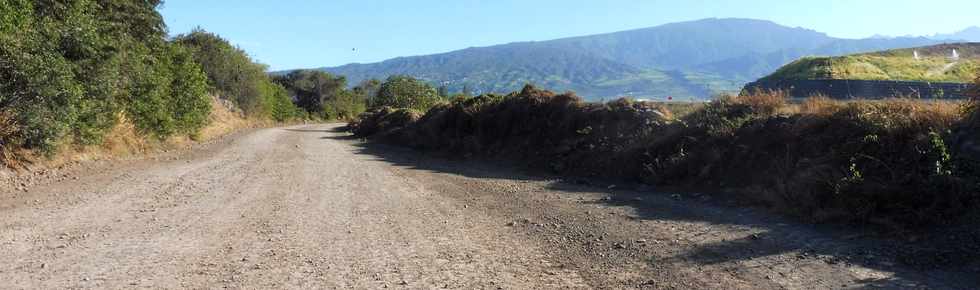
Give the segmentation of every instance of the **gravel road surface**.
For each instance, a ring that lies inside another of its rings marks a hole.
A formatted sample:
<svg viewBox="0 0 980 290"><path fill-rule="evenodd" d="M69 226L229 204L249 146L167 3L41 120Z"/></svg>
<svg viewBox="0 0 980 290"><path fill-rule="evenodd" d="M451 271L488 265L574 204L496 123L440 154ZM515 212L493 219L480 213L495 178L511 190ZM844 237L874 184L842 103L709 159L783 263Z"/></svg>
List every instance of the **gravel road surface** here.
<svg viewBox="0 0 980 290"><path fill-rule="evenodd" d="M918 268L901 263L901 254L865 237L795 223L760 210L729 206L705 196L652 193L650 189L609 185L579 185L528 175L501 166L431 157L409 150L360 142L339 131L340 124L264 129L231 136L207 146L140 159L84 165L24 189L0 188L0 289L105 288L118 289L155 288L497 289L628 289L632 288L725 289L975 288L980 275L962 269Z"/></svg>

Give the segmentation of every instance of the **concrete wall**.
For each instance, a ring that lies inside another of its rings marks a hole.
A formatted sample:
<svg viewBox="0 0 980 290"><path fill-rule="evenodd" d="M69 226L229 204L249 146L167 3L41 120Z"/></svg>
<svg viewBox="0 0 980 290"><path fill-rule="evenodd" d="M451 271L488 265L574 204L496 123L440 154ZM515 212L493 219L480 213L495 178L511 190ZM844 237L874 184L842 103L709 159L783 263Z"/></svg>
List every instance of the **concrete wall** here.
<svg viewBox="0 0 980 290"><path fill-rule="evenodd" d="M766 82L762 81L750 83L745 86L744 90L762 89L767 90L787 90L792 97L802 98L820 94L837 99L879 99L900 96L906 96L931 99L936 98L957 99L966 98L963 94L970 86L970 84L958 83L947 83L899 81L849 80L789 80L785 81Z"/></svg>

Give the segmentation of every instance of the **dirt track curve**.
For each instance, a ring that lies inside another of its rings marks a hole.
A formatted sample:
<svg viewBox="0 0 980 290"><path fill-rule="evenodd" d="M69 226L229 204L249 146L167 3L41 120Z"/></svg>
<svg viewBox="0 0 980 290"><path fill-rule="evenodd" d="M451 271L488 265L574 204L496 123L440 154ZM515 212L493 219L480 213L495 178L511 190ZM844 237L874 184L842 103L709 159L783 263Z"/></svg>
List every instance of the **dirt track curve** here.
<svg viewBox="0 0 980 290"><path fill-rule="evenodd" d="M962 270L918 269L905 265L876 243L790 222L755 210L716 205L710 199L639 193L645 190L581 186L528 176L489 165L427 157L408 150L365 144L335 130L340 125L312 125L260 130L228 138L210 147L147 159L90 166L70 178L20 191L0 188L0 289L105 288L243 288L440 289L668 288L693 289L973 288L978 285L977 275L964 275Z"/></svg>

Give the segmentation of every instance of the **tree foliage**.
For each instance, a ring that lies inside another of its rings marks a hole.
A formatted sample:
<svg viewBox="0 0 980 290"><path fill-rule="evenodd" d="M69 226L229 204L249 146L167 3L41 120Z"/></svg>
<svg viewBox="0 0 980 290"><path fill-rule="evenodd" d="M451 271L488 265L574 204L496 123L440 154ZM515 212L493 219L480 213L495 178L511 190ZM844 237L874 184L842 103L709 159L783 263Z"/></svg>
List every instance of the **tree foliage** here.
<svg viewBox="0 0 980 290"><path fill-rule="evenodd" d="M296 106L293 102L287 90L280 84L267 80L259 83L259 90L262 97L262 106L270 118L279 122L283 122L295 119L302 118L307 115L304 111Z"/></svg>
<svg viewBox="0 0 980 290"><path fill-rule="evenodd" d="M231 101L247 115L254 117L268 117L280 122L298 118L302 115L293 103L289 95L283 87L273 82L272 78L266 73L267 67L252 60L246 52L234 46L228 41L217 35L198 28L187 34L178 36L173 40L193 52L194 59L201 64L206 74L213 93Z"/></svg>
<svg viewBox="0 0 980 290"><path fill-rule="evenodd" d="M116 124L119 113L127 114L144 133L160 137L194 132L203 126L210 108L206 95L206 80L187 52L166 41L164 23L156 9L160 1L94 0L1 0L0 5L0 111L13 116L18 127L10 135L0 137L4 146L23 146L51 153L60 144L67 142L85 144L98 143L109 129Z"/></svg>
<svg viewBox="0 0 980 290"><path fill-rule="evenodd" d="M373 107L386 106L397 108L406 108L424 111L436 104L441 100L436 89L426 82L407 76L398 75L389 77L386 81L382 83L372 105Z"/></svg>
<svg viewBox="0 0 980 290"><path fill-rule="evenodd" d="M335 113L345 110L325 106L333 106L339 104L344 104L354 99L347 95L347 88L346 78L342 76L336 76L322 71L312 70L297 70L286 75L277 77L276 81L284 86L292 95L297 105L312 115L327 119L332 119L337 117Z"/></svg>
<svg viewBox="0 0 980 290"><path fill-rule="evenodd" d="M203 66L214 93L222 98L230 100L248 115L257 115L265 113L267 108L263 108L262 86L267 85L269 78L266 74L266 67L253 61L244 51L232 45L226 40L215 34L197 28L188 34L177 36L174 41L190 49L193 53L195 60Z"/></svg>
<svg viewBox="0 0 980 290"><path fill-rule="evenodd" d="M375 79L368 79L361 81L358 85L353 88L354 93L361 95L365 98L365 102L368 106L372 106L375 98L379 92L382 81Z"/></svg>
<svg viewBox="0 0 980 290"><path fill-rule="evenodd" d="M331 98L325 100L323 104L323 114L326 119L335 120L352 120L357 117L360 113L366 111L366 106L365 95L359 93L355 90L343 90Z"/></svg>

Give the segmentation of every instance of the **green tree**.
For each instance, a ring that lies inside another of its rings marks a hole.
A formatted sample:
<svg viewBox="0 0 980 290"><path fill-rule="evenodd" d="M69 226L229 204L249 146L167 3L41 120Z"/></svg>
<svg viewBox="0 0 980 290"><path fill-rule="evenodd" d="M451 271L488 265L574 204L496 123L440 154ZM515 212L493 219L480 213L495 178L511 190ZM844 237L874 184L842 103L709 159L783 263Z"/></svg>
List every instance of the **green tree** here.
<svg viewBox="0 0 980 290"><path fill-rule="evenodd" d="M0 0L0 113L13 117L17 125L12 136L1 136L4 146L22 146L50 153L63 142L90 144L101 142L104 135L117 121L118 113L125 112L145 132L159 136L196 131L207 119L199 117L209 111L209 103L201 89L206 83L200 81L200 68L183 53L166 42L163 19L156 10L160 1L96 0L46 0L40 1Z"/></svg>
<svg viewBox="0 0 980 290"><path fill-rule="evenodd" d="M213 88L213 92L223 98L230 100L249 116L257 116L268 113L268 108L263 108L263 92L261 87L268 81L269 77L266 73L266 66L256 63L242 50L232 45L226 40L215 34L196 28L189 34L177 36L174 41L189 48L193 53L195 60L201 64L207 75L209 82Z"/></svg>
<svg viewBox="0 0 980 290"><path fill-rule="evenodd" d="M312 70L297 70L283 76L277 77L276 81L284 86L294 97L298 106L304 109L311 114L318 115L324 117L323 105L329 100L333 99L343 92L346 88L346 78L342 76L335 76L322 71Z"/></svg>
<svg viewBox="0 0 980 290"><path fill-rule="evenodd" d="M303 115L300 109L294 105L288 92L282 85L269 81L260 82L260 90L263 97L263 107L268 108L269 115L274 121L282 122L303 117Z"/></svg>
<svg viewBox="0 0 980 290"><path fill-rule="evenodd" d="M206 75L198 63L194 61L192 54L181 46L174 44L168 46L169 65L171 77L170 82L170 105L169 110L173 117L177 133L188 134L194 137L201 128L207 125L208 117L212 109L210 98L207 94L208 87Z"/></svg>
<svg viewBox="0 0 980 290"><path fill-rule="evenodd" d="M382 82L379 79L371 79L363 80L356 86L353 89L354 92L364 97L365 99L365 103L369 106L373 106L374 100L377 95L380 88Z"/></svg>
<svg viewBox="0 0 980 290"><path fill-rule="evenodd" d="M162 56L147 61L145 69L148 73L138 77L135 82L134 96L129 99L129 115L135 121L137 128L142 132L162 139L178 133L193 135L206 124L207 118L211 108L206 92L207 88L207 81L206 77L188 51L175 44L171 44L166 46Z"/></svg>
<svg viewBox="0 0 980 290"><path fill-rule="evenodd" d="M417 79L407 76L396 75L388 78L385 82L381 84L378 94L375 100L374 106L388 106L398 108L406 108L418 110L427 110L441 100L436 89L427 83Z"/></svg>
<svg viewBox="0 0 980 290"><path fill-rule="evenodd" d="M366 103L364 95L360 94L353 90L343 90L332 98L326 100L323 105L323 110L325 118L333 120L352 120L366 110Z"/></svg>

